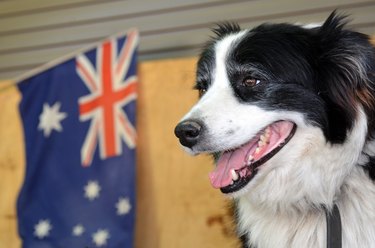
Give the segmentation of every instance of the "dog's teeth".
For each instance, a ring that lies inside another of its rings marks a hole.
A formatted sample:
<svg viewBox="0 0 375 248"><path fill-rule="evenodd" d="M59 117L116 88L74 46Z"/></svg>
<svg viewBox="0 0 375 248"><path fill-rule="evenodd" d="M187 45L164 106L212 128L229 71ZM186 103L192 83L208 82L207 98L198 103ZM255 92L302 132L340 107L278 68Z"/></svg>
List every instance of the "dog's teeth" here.
<svg viewBox="0 0 375 248"><path fill-rule="evenodd" d="M260 141L258 142L258 146L262 147L263 145L268 144L269 144L269 140L270 134L271 133L267 132L266 133L261 135L260 137Z"/></svg>
<svg viewBox="0 0 375 248"><path fill-rule="evenodd" d="M234 169L233 169L230 171L232 176L232 180L234 181L238 180L239 177L237 173L236 173Z"/></svg>
<svg viewBox="0 0 375 248"><path fill-rule="evenodd" d="M258 154L260 152L260 148L258 146L255 151L255 154Z"/></svg>
<svg viewBox="0 0 375 248"><path fill-rule="evenodd" d="M251 154L248 158L247 164L250 165L252 162L254 158Z"/></svg>

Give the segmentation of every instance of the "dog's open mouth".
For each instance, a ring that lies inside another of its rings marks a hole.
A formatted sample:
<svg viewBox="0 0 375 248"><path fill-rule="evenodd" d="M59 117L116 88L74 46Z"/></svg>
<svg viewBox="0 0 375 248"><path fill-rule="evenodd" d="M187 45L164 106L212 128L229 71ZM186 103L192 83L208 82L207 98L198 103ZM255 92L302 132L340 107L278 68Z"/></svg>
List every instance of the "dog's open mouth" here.
<svg viewBox="0 0 375 248"><path fill-rule="evenodd" d="M228 151L222 152L219 159L215 170L209 174L211 183L214 188L220 188L223 193L231 193L239 190L248 184L258 171L258 167L266 162L284 147L294 135L297 126L293 123L288 121L278 121L269 125L261 131L247 143L237 148Z"/></svg>

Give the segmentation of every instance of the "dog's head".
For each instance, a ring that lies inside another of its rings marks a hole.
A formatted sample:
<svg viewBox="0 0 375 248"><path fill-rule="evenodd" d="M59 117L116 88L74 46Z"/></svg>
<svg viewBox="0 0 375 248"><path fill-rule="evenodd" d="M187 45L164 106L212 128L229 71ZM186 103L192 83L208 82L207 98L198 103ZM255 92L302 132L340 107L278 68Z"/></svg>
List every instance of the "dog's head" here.
<svg viewBox="0 0 375 248"><path fill-rule="evenodd" d="M186 150L193 154L210 153L216 157L216 168L210 175L211 184L222 191L235 197L251 194L251 198L264 203L286 204L293 202L307 201L314 204L330 204L345 179L359 159L365 143L370 139L373 122L374 94L373 90L375 65L373 48L365 35L345 29L345 18L332 13L322 26L311 28L288 24L264 24L250 30L241 30L238 25L225 23L214 30L215 36L205 47L198 61L196 87L200 94L200 100L176 127L175 133Z"/></svg>

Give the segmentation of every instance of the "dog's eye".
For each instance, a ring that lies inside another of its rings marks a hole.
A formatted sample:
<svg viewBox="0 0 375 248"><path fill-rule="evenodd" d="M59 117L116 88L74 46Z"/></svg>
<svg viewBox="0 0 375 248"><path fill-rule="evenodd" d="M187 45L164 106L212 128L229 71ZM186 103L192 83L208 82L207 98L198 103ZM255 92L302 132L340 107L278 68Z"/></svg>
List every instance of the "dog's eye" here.
<svg viewBox="0 0 375 248"><path fill-rule="evenodd" d="M206 93L207 89L207 82L205 81L197 81L196 85L194 87L195 90L198 90L199 96L200 97L201 97Z"/></svg>
<svg viewBox="0 0 375 248"><path fill-rule="evenodd" d="M201 97L205 94L207 90L205 89L199 89L199 97Z"/></svg>
<svg viewBox="0 0 375 248"><path fill-rule="evenodd" d="M256 85L260 83L262 81L260 80L255 78L249 77L247 77L243 79L242 84L244 86L251 87Z"/></svg>

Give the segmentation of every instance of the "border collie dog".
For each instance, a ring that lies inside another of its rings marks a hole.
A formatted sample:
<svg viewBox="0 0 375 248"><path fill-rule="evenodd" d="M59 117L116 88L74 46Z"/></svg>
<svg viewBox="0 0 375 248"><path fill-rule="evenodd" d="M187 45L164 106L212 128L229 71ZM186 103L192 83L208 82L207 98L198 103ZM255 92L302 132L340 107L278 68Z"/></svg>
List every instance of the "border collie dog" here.
<svg viewBox="0 0 375 248"><path fill-rule="evenodd" d="M214 29L214 37L207 43L198 61L196 87L200 94L200 99L175 128L175 133L186 151L194 155L204 153L214 155L216 167L209 175L212 186L235 200L237 228L245 247L270 248L327 248L327 223L326 214L336 206L340 213L342 229L342 248L375 248L375 49L370 43L368 36L345 28L347 18L333 12L321 26L311 27L288 24L264 24L249 30L241 30L238 25L230 23L223 24Z"/></svg>

